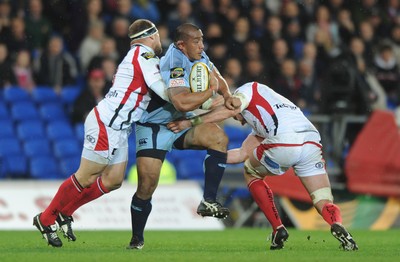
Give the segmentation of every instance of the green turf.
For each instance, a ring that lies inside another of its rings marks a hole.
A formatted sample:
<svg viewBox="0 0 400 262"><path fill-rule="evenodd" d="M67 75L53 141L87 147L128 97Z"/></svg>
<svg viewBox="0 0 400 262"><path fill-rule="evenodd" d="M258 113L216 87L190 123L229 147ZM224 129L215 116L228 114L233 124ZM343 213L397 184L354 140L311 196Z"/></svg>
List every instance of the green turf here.
<svg viewBox="0 0 400 262"><path fill-rule="evenodd" d="M356 252L346 252L338 249L339 243L332 237L328 231L298 231L294 229L289 229L290 236L284 250L270 251L266 241L267 229L229 229L222 231L149 231L145 233L146 243L143 250L129 250L125 248L130 238L130 231L79 231L75 233L79 239L75 242L69 242L63 239L64 244L63 248L53 248L47 245L37 231L0 231L0 261L27 261L31 262L38 261L70 262L81 261L110 261L114 262L125 261L187 261L191 262L200 261L228 261L232 262L239 261L308 261L360 261L364 262L389 261L400 261L400 230L380 231L354 230L352 233L361 249Z"/></svg>

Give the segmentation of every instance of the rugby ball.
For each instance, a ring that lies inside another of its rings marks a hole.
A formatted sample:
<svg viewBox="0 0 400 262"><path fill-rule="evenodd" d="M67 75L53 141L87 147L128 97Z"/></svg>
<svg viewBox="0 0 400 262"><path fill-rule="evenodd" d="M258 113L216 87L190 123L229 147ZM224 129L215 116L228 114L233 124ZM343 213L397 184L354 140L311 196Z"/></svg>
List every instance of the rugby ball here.
<svg viewBox="0 0 400 262"><path fill-rule="evenodd" d="M190 72L189 81L191 92L201 92L206 90L209 88L210 80L210 74L208 66L205 63L201 62L196 62L192 67ZM212 97L206 101L202 104L201 109L209 109L212 103Z"/></svg>

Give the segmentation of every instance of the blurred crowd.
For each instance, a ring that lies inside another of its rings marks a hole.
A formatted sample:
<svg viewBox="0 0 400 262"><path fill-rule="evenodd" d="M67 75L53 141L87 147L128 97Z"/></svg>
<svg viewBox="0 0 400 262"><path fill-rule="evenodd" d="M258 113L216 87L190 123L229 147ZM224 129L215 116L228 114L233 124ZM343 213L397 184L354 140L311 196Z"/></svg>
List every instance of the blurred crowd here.
<svg viewBox="0 0 400 262"><path fill-rule="evenodd" d="M146 18L157 24L165 51L172 41L174 29L182 23L191 22L202 28L207 53L227 81L232 90L248 81L258 81L266 84L291 100L309 114L318 113L344 112L358 114L368 114L375 109L387 109L395 111L400 105L400 0L240 0L166 0L162 1L142 0L0 0L0 89L16 85L30 91L38 86L46 86L58 92L63 88L79 85L84 89L77 101L73 117L76 122L82 121L84 113L83 107L91 108L110 88L116 67L130 47L130 40L127 36L128 28L132 21L139 18Z"/></svg>

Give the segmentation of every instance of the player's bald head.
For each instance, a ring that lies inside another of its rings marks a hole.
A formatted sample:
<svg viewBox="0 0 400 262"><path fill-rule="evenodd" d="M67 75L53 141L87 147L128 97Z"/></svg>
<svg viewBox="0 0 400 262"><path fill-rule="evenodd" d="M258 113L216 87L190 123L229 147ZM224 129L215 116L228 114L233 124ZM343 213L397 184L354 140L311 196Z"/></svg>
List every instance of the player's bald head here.
<svg viewBox="0 0 400 262"><path fill-rule="evenodd" d="M176 28L174 36L174 43L176 43L181 40L184 41L191 37L190 33L196 31L200 30L201 29L197 26L193 24L189 23L184 23Z"/></svg>

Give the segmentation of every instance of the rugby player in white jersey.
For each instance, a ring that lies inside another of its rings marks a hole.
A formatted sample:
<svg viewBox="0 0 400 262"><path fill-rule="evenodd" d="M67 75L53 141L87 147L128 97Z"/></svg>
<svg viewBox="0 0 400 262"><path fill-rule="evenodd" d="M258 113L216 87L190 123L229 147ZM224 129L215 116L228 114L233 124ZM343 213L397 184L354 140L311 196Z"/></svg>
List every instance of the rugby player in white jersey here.
<svg viewBox="0 0 400 262"><path fill-rule="evenodd" d="M203 123L216 122L232 117L244 124L249 124L253 130L243 142L241 148L228 150L227 163L237 163L244 162L244 177L252 196L271 224L273 229L270 250L282 249L289 235L280 218L273 200L273 194L264 177L270 175L283 175L291 166L308 192L316 209L323 218L331 227L331 232L334 237L339 240L344 250L357 250L358 247L351 235L342 224L342 220L339 207L334 204L329 180L322 155L322 146L319 132L296 105L267 86L256 82L249 82L235 90L233 97L242 103L239 108L232 110L222 106L204 115L198 117L198 121ZM174 132L178 132L192 126L193 121L185 120L168 123L168 128Z"/></svg>
<svg viewBox="0 0 400 262"><path fill-rule="evenodd" d="M129 26L129 36L131 40L131 47L124 59L119 65L111 88L104 98L88 115L85 122L85 138L81 161L78 170L62 183L50 204L44 211L34 217L33 223L44 237L49 245L56 247L62 247L62 242L57 235L57 223L64 235L69 240L75 241L76 238L72 231L71 225L73 212L82 205L120 187L124 179L128 157L128 137L131 131L132 123L139 120L154 94L168 102L165 84L161 76L159 68L159 59L157 55L161 54L162 50L160 39L156 26L148 20L138 19Z"/></svg>

